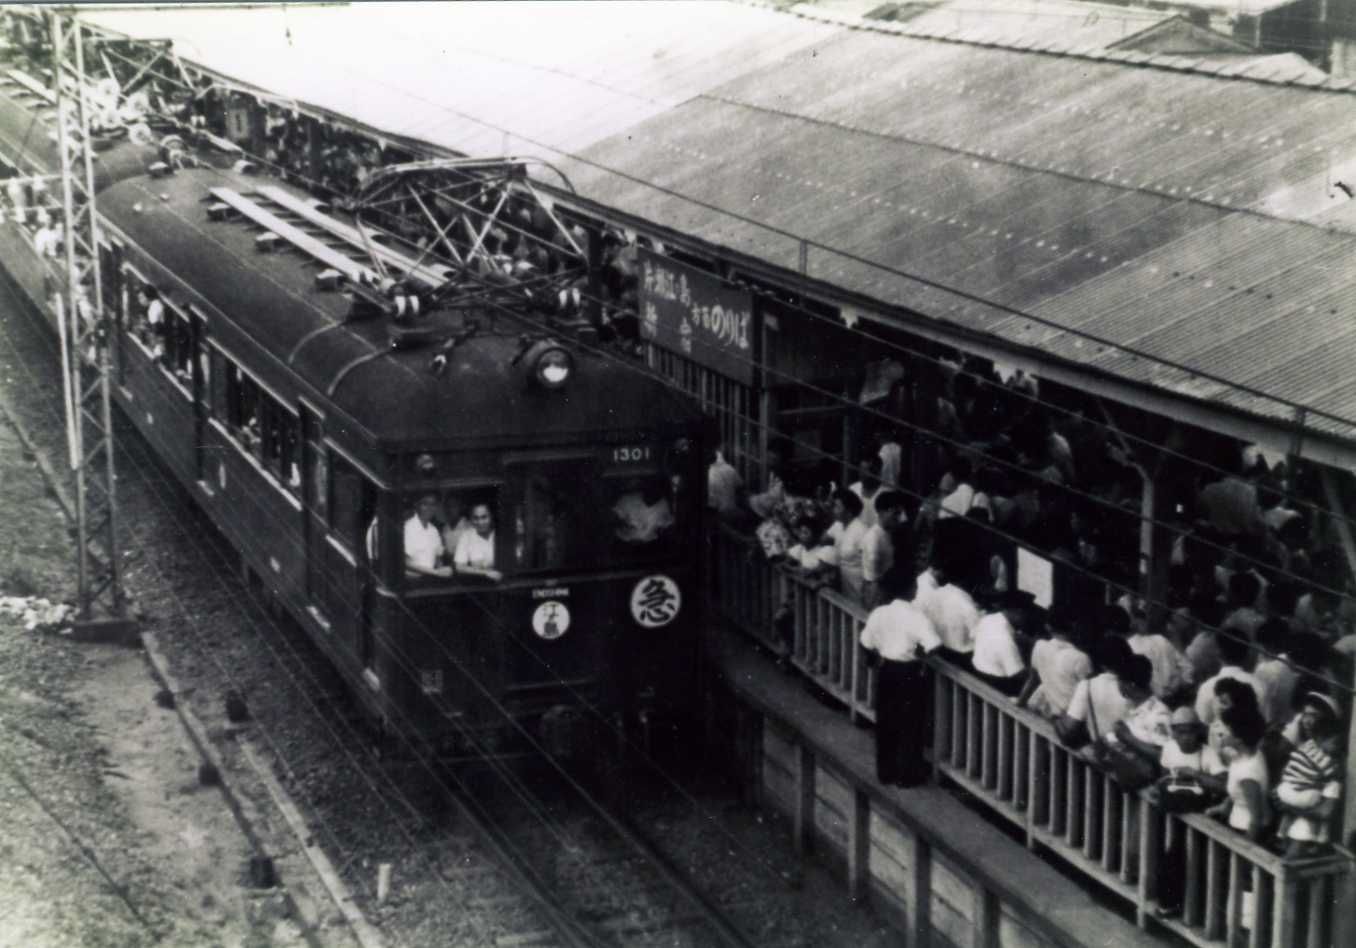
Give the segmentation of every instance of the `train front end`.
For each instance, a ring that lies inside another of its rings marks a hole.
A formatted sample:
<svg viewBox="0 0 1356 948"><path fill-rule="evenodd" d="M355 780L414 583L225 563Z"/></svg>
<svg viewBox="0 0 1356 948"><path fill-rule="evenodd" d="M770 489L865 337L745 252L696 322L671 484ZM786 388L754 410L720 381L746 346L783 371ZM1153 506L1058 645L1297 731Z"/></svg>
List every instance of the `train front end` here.
<svg viewBox="0 0 1356 948"><path fill-rule="evenodd" d="M583 369L605 376L549 401L503 402L501 427L523 434L490 450L420 451L401 458L402 488L388 503L385 556L401 558L400 595L391 601L383 624L400 629L386 681L403 680L407 691L403 705L445 744L471 756L525 749L561 757L610 753L599 741L651 739L689 717L693 700L703 596L700 585L701 520L704 500L700 414L637 364L619 357L582 359Z"/></svg>

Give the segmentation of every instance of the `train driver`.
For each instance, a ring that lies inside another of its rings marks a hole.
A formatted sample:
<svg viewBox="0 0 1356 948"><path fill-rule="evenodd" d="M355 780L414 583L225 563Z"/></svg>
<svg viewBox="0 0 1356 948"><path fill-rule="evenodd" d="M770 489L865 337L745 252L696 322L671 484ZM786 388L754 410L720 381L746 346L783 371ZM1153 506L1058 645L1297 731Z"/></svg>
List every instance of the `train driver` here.
<svg viewBox="0 0 1356 948"><path fill-rule="evenodd" d="M407 575L446 578L452 576L452 569L447 566L439 566L439 560L445 553L439 530L431 521L438 508L437 498L432 495L425 495L419 498L413 514L404 525L403 535L405 562Z"/></svg>
<svg viewBox="0 0 1356 948"><path fill-rule="evenodd" d="M464 532L459 536L453 559L456 571L460 575L482 576L496 582L502 580L502 574L494 568L495 560L495 542L493 517L489 504L484 502L478 502L472 505L469 518L472 529Z"/></svg>

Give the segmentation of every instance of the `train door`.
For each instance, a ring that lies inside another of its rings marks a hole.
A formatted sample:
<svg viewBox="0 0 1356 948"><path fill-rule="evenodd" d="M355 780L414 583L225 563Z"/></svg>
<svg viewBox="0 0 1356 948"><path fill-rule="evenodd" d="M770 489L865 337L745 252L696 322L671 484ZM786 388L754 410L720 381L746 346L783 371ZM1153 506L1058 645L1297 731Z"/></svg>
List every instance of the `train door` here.
<svg viewBox="0 0 1356 948"><path fill-rule="evenodd" d="M312 609L325 631L335 635L336 646L354 655L361 654L371 608L371 592L374 586L372 557L378 528L374 527L377 491L374 479L330 443L316 444L315 414L308 409L310 429L306 441L310 467L308 488L318 500L324 487L329 491L323 517L313 511L307 515L307 583Z"/></svg>

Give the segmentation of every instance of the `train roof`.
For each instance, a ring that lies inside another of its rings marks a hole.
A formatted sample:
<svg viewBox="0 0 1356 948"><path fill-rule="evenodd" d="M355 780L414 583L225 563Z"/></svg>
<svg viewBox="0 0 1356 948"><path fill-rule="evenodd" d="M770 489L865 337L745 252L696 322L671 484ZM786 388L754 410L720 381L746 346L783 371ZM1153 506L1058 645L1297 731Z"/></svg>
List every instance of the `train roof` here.
<svg viewBox="0 0 1356 948"><path fill-rule="evenodd" d="M60 171L60 154L56 137L55 106L11 75L7 80L0 76L0 153L22 175L58 175ZM155 144L136 142L125 136L121 138L105 138L95 148L95 190L128 177L144 174L147 166L158 158ZM59 196L60 186L54 183L51 190Z"/></svg>
<svg viewBox="0 0 1356 948"><path fill-rule="evenodd" d="M689 421L696 411L685 398L624 357L557 336L571 348L575 361L574 375L562 389L552 391L526 384L521 367L513 365L529 323L500 315L450 351L445 371L435 374L430 367L434 348L392 349L386 316L350 320L350 299L342 293L319 289L315 278L325 264L291 246L263 253L255 242L265 229L242 217L210 219L213 190L264 206L264 192L306 202L310 198L271 179L194 167L166 177L138 177L117 183L99 194L100 216L181 285L170 286L157 274L145 273L172 303L187 304L186 290L215 312L204 313L215 325L218 313L268 355L258 361L241 360L265 382L288 392L302 383L313 397L340 410L383 448L480 443L550 443L605 429L639 431ZM230 331L217 329L216 336L232 349ZM355 263L366 263L361 253L352 253Z"/></svg>

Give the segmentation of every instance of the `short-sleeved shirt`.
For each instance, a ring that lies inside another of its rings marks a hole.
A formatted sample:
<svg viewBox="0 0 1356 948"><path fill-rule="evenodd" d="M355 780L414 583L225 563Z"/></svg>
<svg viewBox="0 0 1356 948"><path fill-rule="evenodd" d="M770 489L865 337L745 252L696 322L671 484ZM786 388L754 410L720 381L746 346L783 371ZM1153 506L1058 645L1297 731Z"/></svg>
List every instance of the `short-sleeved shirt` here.
<svg viewBox="0 0 1356 948"><path fill-rule="evenodd" d="M965 516L971 508L975 494L974 488L969 483L961 483L954 490L941 500L940 506L939 519Z"/></svg>
<svg viewBox="0 0 1356 948"><path fill-rule="evenodd" d="M833 545L808 546L800 544L795 544L787 550L787 559L806 570L814 570L826 565L836 565L836 558Z"/></svg>
<svg viewBox="0 0 1356 948"><path fill-rule="evenodd" d="M877 522L868 527L862 540L862 560L864 581L877 583L892 566L894 561L894 545L888 532Z"/></svg>
<svg viewBox="0 0 1356 948"><path fill-rule="evenodd" d="M494 568L495 555L494 532L487 537L483 537L473 529L460 535L454 555L454 565L459 566L468 566L487 569Z"/></svg>
<svg viewBox="0 0 1356 948"><path fill-rule="evenodd" d="M1269 790L1269 774L1264 756L1260 752L1251 754L1238 756L1228 765L1226 783L1229 798L1232 802L1228 821L1231 828L1246 832L1252 825L1255 819L1262 819L1264 814L1253 814L1248 807L1248 801L1242 790L1242 783L1247 780L1256 781L1264 800Z"/></svg>
<svg viewBox="0 0 1356 948"><path fill-rule="evenodd" d="M431 522L426 524L422 523L417 515L413 515L404 524L404 551L406 556L415 566L425 569L432 569L436 567L438 557L445 551L439 531Z"/></svg>
<svg viewBox="0 0 1356 948"><path fill-rule="evenodd" d="M1112 733L1116 724L1127 716L1131 709L1129 702L1122 695L1117 677L1108 671L1078 683L1066 714L1074 720L1086 723L1091 737L1098 741L1105 735Z"/></svg>
<svg viewBox="0 0 1356 948"><path fill-rule="evenodd" d="M1185 656L1191 668L1192 680L1199 684L1217 673L1222 666L1222 662L1215 633L1203 630L1196 635L1185 651Z"/></svg>
<svg viewBox="0 0 1356 948"><path fill-rule="evenodd" d="M862 500L863 508L858 517L865 526L869 527L878 523L878 515L874 504L881 492L881 488L877 488L869 497L865 494L865 488L861 482L855 482L849 486L849 490L856 494Z"/></svg>
<svg viewBox="0 0 1356 948"><path fill-rule="evenodd" d="M1265 659L1257 664L1253 672L1253 676L1263 689L1260 703L1263 716L1270 722L1282 721L1291 711L1293 697L1301 676L1289 664L1279 659Z"/></svg>
<svg viewBox="0 0 1356 948"><path fill-rule="evenodd" d="M708 467L708 505L720 513L733 513L738 509L737 498L739 489L742 485L742 479L734 467L722 458L718 458Z"/></svg>
<svg viewBox="0 0 1356 948"><path fill-rule="evenodd" d="M980 614L973 600L968 593L953 584L938 587L929 572L919 578L918 589L914 602L932 621L945 646L956 652L967 653L973 650L973 634L975 625L979 622ZM923 576L927 577L925 588Z"/></svg>
<svg viewBox="0 0 1356 948"><path fill-rule="evenodd" d="M835 551L845 593L860 599L864 582L863 567L863 542L867 528L860 518L853 518L844 528L835 541Z"/></svg>
<svg viewBox="0 0 1356 948"><path fill-rule="evenodd" d="M151 300L147 307L146 316L147 323L152 326L160 326L164 321L164 304L160 299Z"/></svg>
<svg viewBox="0 0 1356 948"><path fill-rule="evenodd" d="M1150 659L1152 667L1151 692L1162 699L1180 689L1189 679L1192 667L1185 657L1170 640L1160 634L1139 634L1130 636L1127 640L1132 652Z"/></svg>
<svg viewBox="0 0 1356 948"><path fill-rule="evenodd" d="M1196 752L1189 754L1183 752L1175 739L1171 739L1163 745L1160 757L1160 765L1166 772L1171 773L1178 770L1193 770L1209 775L1217 775L1225 773L1227 768L1215 749L1203 742Z"/></svg>
<svg viewBox="0 0 1356 948"><path fill-rule="evenodd" d="M973 631L973 650L970 661L977 672L988 675L1005 678L1020 674L1025 668L1016 640L1015 631L1003 611L984 615L975 625Z"/></svg>
<svg viewBox="0 0 1356 948"><path fill-rule="evenodd" d="M860 642L863 647L876 652L885 660L903 662L916 660L918 646L926 653L934 650L942 644L932 623L923 612L910 602L896 600L872 610L861 633Z"/></svg>
<svg viewBox="0 0 1356 948"><path fill-rule="evenodd" d="M1089 656L1064 639L1043 639L1034 645L1030 663L1040 677L1040 684L1030 701L1032 709L1050 718L1066 712L1079 683L1091 677L1092 667Z"/></svg>

